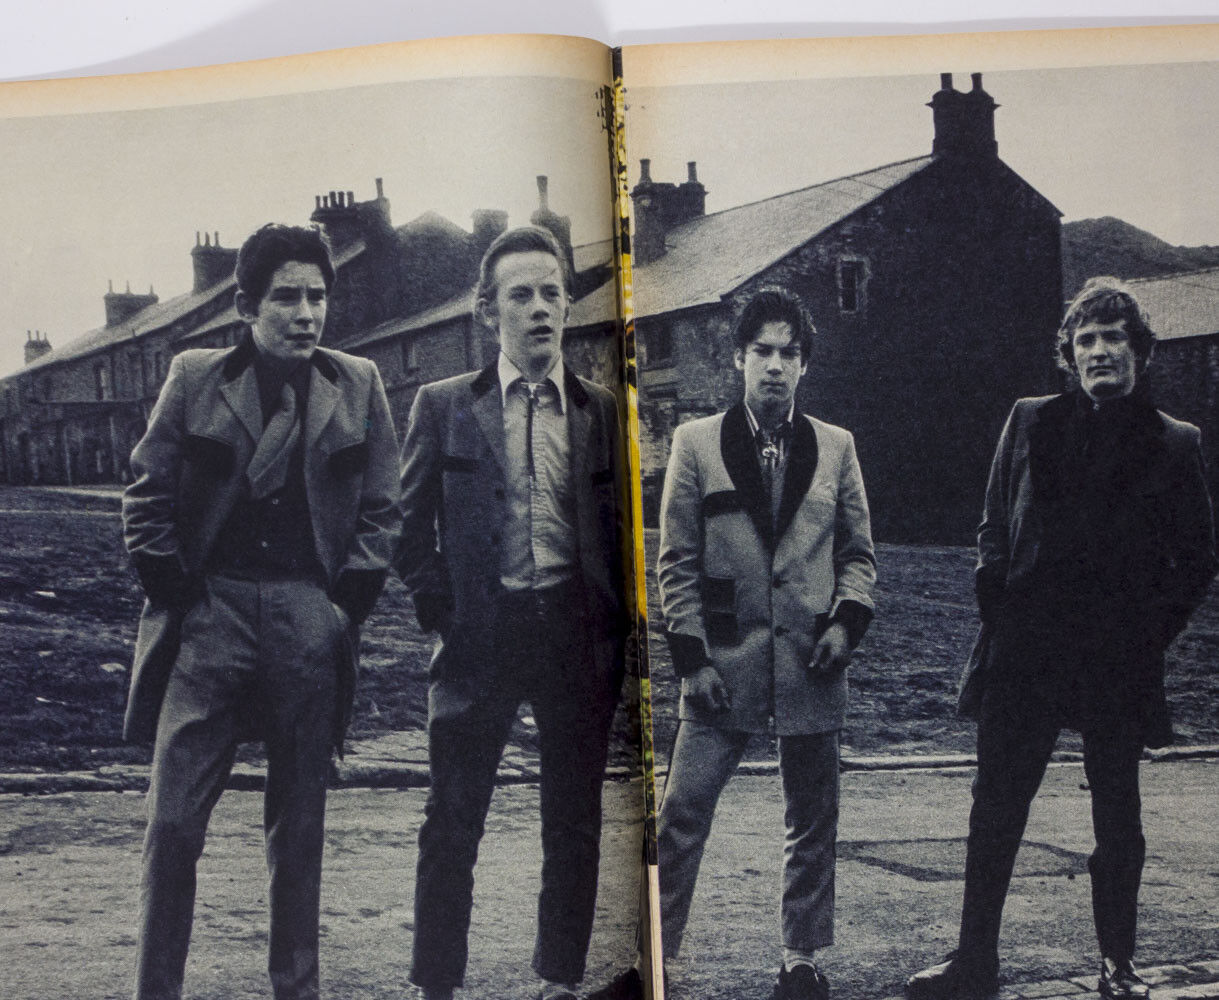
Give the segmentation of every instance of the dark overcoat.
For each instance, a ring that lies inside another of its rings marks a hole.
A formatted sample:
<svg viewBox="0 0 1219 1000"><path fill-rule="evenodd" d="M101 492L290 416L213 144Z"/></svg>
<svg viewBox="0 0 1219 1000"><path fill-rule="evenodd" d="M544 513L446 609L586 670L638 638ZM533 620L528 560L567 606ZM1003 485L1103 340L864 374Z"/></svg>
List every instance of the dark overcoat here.
<svg viewBox="0 0 1219 1000"><path fill-rule="evenodd" d="M1137 402L1121 452L1100 463L1110 495L1106 509L1127 522L1098 520L1099 530L1111 535L1091 540L1098 546L1128 544L1132 538L1140 551L1120 554L1124 576L1098 601L1097 615L1107 615L1108 648L1123 650L1126 658L1114 681L1138 690L1137 719L1146 746L1164 746L1173 739L1163 685L1164 651L1198 605L1217 569L1214 530L1198 428ZM1075 595L1056 592L1057 580L1045 570L1058 555L1051 540L1059 526L1068 481L1067 460L1069 428L1079 405L1077 393L1017 400L1002 433L991 467L979 533L976 581L983 623L961 678L958 710L976 719L987 682L1022 665L1011 661L1011 645L995 641L1000 629L1019 630L1026 622L1010 620L1027 607L1069 607Z"/></svg>

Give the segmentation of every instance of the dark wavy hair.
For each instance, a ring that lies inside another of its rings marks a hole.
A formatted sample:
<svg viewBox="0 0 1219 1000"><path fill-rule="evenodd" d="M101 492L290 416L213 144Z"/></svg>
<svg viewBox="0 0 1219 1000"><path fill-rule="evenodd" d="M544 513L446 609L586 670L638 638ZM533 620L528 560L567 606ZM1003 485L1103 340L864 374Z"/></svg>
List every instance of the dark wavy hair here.
<svg viewBox="0 0 1219 1000"><path fill-rule="evenodd" d="M762 326L768 322L784 322L790 325L793 340L799 346L802 363L806 363L811 353L813 339L816 331L811 316L800 299L794 294L783 288L772 286L760 289L747 302L739 314L733 332L733 344L736 349L744 350L756 339Z"/></svg>
<svg viewBox="0 0 1219 1000"><path fill-rule="evenodd" d="M1089 279L1067 308L1056 338L1055 349L1055 361L1060 368L1073 375L1077 375L1073 352L1073 336L1078 328L1089 323L1113 323L1124 321L1125 329L1138 362L1139 373L1145 368L1153 351L1156 337L1150 326L1145 312L1128 286L1119 279L1109 276L1100 276Z"/></svg>
<svg viewBox="0 0 1219 1000"><path fill-rule="evenodd" d="M568 265L567 257L557 239L550 230L537 226L526 226L507 230L495 239L488 248L481 261L475 302L492 300L496 295L495 267L503 257L517 253L541 252L552 255L558 262L562 273L564 289L570 300L572 290L572 278Z"/></svg>
<svg viewBox="0 0 1219 1000"><path fill-rule="evenodd" d="M328 293L336 279L329 242L321 229L315 225L304 227L269 222L257 230L244 242L238 253L235 271L237 287L255 307L266 294L272 276L277 269L287 262L298 262L318 265Z"/></svg>

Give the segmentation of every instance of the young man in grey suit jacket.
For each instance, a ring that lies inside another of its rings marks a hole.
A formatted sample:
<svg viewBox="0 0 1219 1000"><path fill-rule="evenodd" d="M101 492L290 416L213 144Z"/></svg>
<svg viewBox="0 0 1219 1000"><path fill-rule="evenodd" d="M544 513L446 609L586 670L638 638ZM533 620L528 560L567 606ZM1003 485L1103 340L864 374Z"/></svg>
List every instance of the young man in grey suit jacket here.
<svg viewBox="0 0 1219 1000"><path fill-rule="evenodd" d="M813 954L833 941L834 860L838 801L838 739L847 700L846 666L872 617L875 564L865 492L850 433L800 413L795 408L795 389L808 364L815 329L797 297L774 287L759 292L745 306L734 329L735 364L744 376L744 400L725 413L684 423L675 432L661 504L658 573L660 601L675 670L683 680L679 726L658 822L660 899L664 956L671 958L679 951L705 843L718 797L753 736L773 728L778 735L787 824L781 909L783 960L774 994L781 1000L825 997L829 990ZM629 970L597 997L638 997L638 973Z"/></svg>
<svg viewBox="0 0 1219 1000"><path fill-rule="evenodd" d="M238 254L236 307L251 329L233 348L186 351L175 357L145 433L130 457L135 479L123 498L125 539L147 597L139 629L125 729L127 739L155 739L144 853L136 1000L179 1000L193 915L196 866L211 811L226 784L239 740L260 739L267 746L266 833L271 909L269 969L275 1000L318 1000L319 901L327 778L333 746L341 744L353 692L358 627L379 596L399 530L394 431L384 389L374 363L318 347L335 272L321 230L271 224L251 235Z"/></svg>
<svg viewBox="0 0 1219 1000"><path fill-rule="evenodd" d="M548 230L528 227L507 231L487 249L480 270L476 317L499 334L500 354L486 369L423 386L414 400L402 453L403 536L395 564L414 599L420 626L438 633L429 684L429 751L431 784L419 843L412 980L429 1000L448 999L464 980L476 858L498 765L521 701L529 700L537 723L541 758L542 880L533 966L542 1000L572 1000L583 973L596 902L601 821L601 794L611 718L622 681L623 597L618 417L613 393L566 370L560 352L571 287L565 254Z"/></svg>

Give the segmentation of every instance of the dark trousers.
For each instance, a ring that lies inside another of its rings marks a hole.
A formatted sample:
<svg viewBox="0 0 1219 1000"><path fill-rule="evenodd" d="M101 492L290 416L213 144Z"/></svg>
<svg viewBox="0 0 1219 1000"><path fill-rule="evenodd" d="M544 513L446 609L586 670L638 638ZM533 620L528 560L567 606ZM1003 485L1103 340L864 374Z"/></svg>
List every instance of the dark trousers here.
<svg viewBox="0 0 1219 1000"><path fill-rule="evenodd" d="M181 995L195 899L197 861L202 853L208 820L230 774L238 742L253 716L266 743L267 763L264 821L270 885L269 973L276 1000L317 1000L319 903L326 787L336 706L337 669L344 626L320 585L299 581L258 583L211 576L203 599L186 614L180 648L159 718L147 805L149 818L144 848L136 1000L177 1000Z"/></svg>
<svg viewBox="0 0 1219 1000"><path fill-rule="evenodd" d="M530 701L540 739L542 867L533 968L541 977L561 983L582 980L595 909L601 830L601 794L615 697L609 680L596 672L579 589L556 588L546 592L502 595L496 605L496 662L488 672L490 682L461 715L429 720L430 787L419 843L415 904L415 929L411 981L429 988L461 987L467 962L475 864L499 762L521 702Z"/></svg>
<svg viewBox="0 0 1219 1000"><path fill-rule="evenodd" d="M1027 695L1015 697L1005 690L985 691L978 731L978 767L970 818L959 951L964 960L992 967L996 962L1002 910L1031 803L1043 777L1061 725L1051 707ZM1085 774L1091 791L1091 807L1096 846L1089 860L1094 918L1101 954L1118 960L1134 956L1137 899L1145 853L1137 770L1142 749L1141 737L1113 721L1112 727L1093 726L1083 729Z"/></svg>

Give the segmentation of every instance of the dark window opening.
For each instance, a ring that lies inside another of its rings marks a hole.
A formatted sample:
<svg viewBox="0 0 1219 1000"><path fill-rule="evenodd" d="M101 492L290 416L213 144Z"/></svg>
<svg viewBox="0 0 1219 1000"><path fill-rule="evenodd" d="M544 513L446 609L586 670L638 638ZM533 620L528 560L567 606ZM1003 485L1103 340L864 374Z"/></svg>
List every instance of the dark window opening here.
<svg viewBox="0 0 1219 1000"><path fill-rule="evenodd" d="M418 381L422 366L421 359L421 351L418 338L409 338L402 341L402 362L404 374L408 382Z"/></svg>
<svg viewBox="0 0 1219 1000"><path fill-rule="evenodd" d="M845 313L854 313L859 311L861 307L864 275L862 261L844 260L839 262L839 284L840 310Z"/></svg>
<svg viewBox="0 0 1219 1000"><path fill-rule="evenodd" d="M666 326L649 329L646 342L647 360L648 366L657 366L672 363L674 352L672 330Z"/></svg>
<svg viewBox="0 0 1219 1000"><path fill-rule="evenodd" d="M98 401L103 401L111 399L113 395L113 387L111 373L108 365L104 363L95 366L96 393Z"/></svg>

